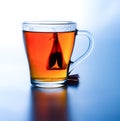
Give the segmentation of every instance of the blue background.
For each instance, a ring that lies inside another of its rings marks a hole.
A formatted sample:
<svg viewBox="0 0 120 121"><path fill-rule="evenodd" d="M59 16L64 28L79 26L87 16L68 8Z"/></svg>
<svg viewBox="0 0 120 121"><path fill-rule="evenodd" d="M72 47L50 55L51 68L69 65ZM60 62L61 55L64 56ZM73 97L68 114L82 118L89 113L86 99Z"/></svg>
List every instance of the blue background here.
<svg viewBox="0 0 120 121"><path fill-rule="evenodd" d="M30 83L29 70L27 60L24 49L22 33L22 29L21 25L23 21L28 20L69 20L77 22L78 29L87 30L93 34L95 43L94 48L90 56L84 61L75 69L73 73L78 73L80 76L80 81L79 85L75 86L72 85L67 87L67 102L68 106L67 108L69 121L120 121L120 1L118 0L70 0L62 0L58 1L54 0L48 1L50 0L23 0L10 0L0 1L0 64L0 121L28 121L32 120L31 116L33 113L32 108L31 108L33 104L31 100L32 91ZM78 42L78 46L77 49L84 47L84 42ZM78 53L73 56L73 59L77 57ZM82 52L82 50L79 51Z"/></svg>

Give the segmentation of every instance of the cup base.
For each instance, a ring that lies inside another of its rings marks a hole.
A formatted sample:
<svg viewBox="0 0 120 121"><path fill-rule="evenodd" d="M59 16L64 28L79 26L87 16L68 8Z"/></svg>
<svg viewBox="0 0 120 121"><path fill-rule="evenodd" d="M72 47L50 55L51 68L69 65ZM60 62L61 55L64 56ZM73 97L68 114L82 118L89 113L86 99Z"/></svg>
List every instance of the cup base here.
<svg viewBox="0 0 120 121"><path fill-rule="evenodd" d="M32 79L31 77L31 84L34 86L46 88L52 88L61 87L66 85L66 80L62 80L54 82L46 82L48 81L43 82L43 80L37 79Z"/></svg>

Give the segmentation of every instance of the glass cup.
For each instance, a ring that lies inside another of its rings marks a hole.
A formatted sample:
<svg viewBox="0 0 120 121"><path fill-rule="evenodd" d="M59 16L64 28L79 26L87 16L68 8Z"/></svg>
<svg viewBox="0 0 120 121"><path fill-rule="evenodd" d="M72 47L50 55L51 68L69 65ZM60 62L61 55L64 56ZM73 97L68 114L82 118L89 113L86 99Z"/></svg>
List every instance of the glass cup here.
<svg viewBox="0 0 120 121"><path fill-rule="evenodd" d="M83 30L77 30L76 24L75 22L67 21L30 21L28 22L23 22L22 27L25 46L26 51L29 64L31 80L31 82L34 86L43 87L59 87L65 85L66 81L67 81L68 75L73 69L91 53L93 46L93 37L90 32ZM87 50L81 55L77 54L80 56L73 62L71 61L71 57L73 50L75 42L75 37L77 36L81 36L81 35L87 37L89 42Z"/></svg>

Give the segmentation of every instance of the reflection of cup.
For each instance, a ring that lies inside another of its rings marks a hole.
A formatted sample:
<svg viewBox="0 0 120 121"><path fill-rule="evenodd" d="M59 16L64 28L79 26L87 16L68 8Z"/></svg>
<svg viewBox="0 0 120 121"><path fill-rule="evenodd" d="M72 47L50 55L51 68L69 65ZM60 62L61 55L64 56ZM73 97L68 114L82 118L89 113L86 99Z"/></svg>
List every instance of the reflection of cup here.
<svg viewBox="0 0 120 121"><path fill-rule="evenodd" d="M32 87L32 97L33 113L33 117L32 121L67 121L67 89L65 87L63 88L46 89Z"/></svg>
<svg viewBox="0 0 120 121"><path fill-rule="evenodd" d="M75 22L65 21L54 21L52 22L24 22L23 25L23 32L26 50L28 58L30 68L31 80L32 84L35 85L45 87L56 87L64 85L67 79L68 73L69 73L84 59L89 55L92 49L93 45L93 41L92 36L89 32L80 30L77 30ZM76 34L81 35L88 37L89 43L89 45L87 50L81 57L79 53L79 58L74 61L75 62L70 61L71 56L75 41Z"/></svg>

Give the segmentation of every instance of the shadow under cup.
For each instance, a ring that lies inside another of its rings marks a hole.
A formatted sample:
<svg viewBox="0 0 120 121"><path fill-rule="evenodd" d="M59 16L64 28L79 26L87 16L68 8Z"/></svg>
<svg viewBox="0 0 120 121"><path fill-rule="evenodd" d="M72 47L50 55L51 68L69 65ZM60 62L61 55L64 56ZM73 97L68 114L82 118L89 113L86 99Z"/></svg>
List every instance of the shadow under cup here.
<svg viewBox="0 0 120 121"><path fill-rule="evenodd" d="M76 23L72 22L24 22L23 25L23 33L26 51L28 59L30 69L31 83L34 85L41 87L57 87L62 86L65 84L67 77L69 69L71 55L73 50L76 32Z"/></svg>

